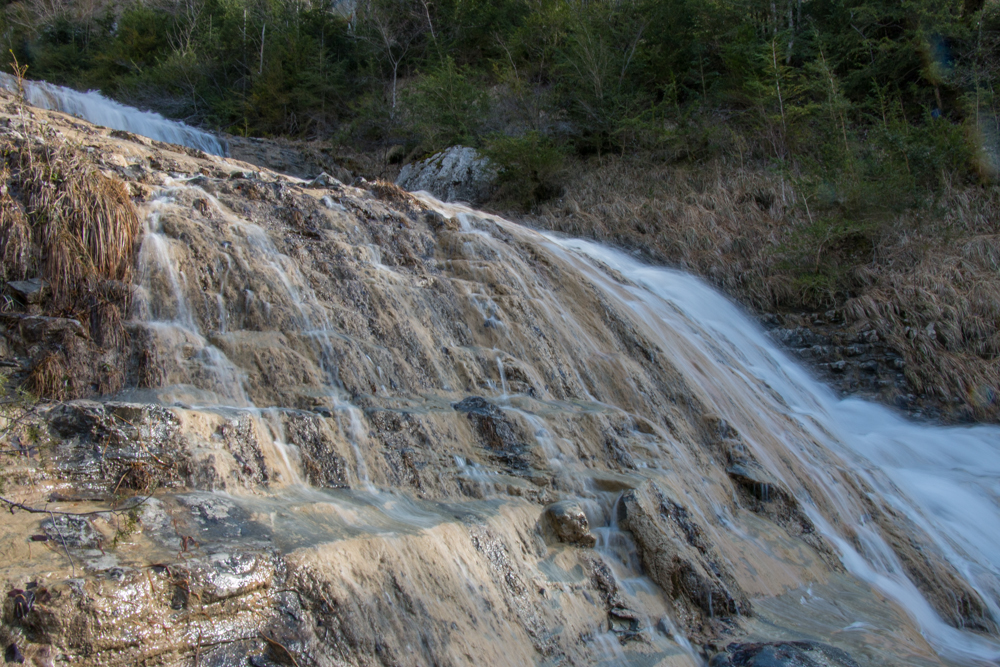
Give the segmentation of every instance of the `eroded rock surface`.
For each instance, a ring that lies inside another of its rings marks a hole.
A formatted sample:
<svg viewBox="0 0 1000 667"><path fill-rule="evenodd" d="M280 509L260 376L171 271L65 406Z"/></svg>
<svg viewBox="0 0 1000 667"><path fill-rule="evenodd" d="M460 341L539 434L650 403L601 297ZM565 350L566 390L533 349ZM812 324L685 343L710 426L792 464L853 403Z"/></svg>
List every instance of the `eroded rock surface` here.
<svg viewBox="0 0 1000 667"><path fill-rule="evenodd" d="M816 606L811 586L845 592L843 603L872 634L842 631L851 621L808 630L867 665L893 664L894 655L933 665L937 659L911 620L863 581L848 578L822 525L857 543L860 530L878 530L934 605L947 607L949 587L962 593L949 622L990 632L985 603L924 534L888 510L811 431L777 408L766 386L727 370L641 301L639 289L619 275L509 222L413 197L392 184L293 180L244 164L130 139L52 116L61 132L94 143L96 164L128 182L146 220L129 333L132 349L124 391L112 397L40 406L12 427L6 492L15 503L69 513L53 516L16 511L0 523L0 576L15 596L5 598L0 643L16 645L29 664L134 665L448 665L571 664L698 665L713 647L736 643L745 648L725 652L732 664L780 652L801 629L776 611L789 595ZM33 341L76 337L73 324L36 321L22 311L2 315L5 359L29 359ZM814 662L827 649L795 648Z"/></svg>

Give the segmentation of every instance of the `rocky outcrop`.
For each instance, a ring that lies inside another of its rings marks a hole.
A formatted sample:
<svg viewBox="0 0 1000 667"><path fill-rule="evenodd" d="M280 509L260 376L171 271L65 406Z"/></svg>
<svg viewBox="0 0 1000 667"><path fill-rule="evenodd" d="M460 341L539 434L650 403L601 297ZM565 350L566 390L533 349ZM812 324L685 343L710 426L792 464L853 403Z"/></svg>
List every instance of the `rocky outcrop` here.
<svg viewBox="0 0 1000 667"><path fill-rule="evenodd" d="M619 523L633 534L646 571L680 607L708 618L747 615L751 612L750 602L721 557L712 547L705 532L684 506L670 499L654 483L648 483L641 488L627 492L622 496L619 507Z"/></svg>
<svg viewBox="0 0 1000 667"><path fill-rule="evenodd" d="M422 161L405 165L396 180L396 184L408 191L427 191L443 201L450 202L480 203L488 197L496 179L496 169L472 147L455 146Z"/></svg>
<svg viewBox="0 0 1000 667"><path fill-rule="evenodd" d="M947 418L965 422L971 415L962 413L963 400L941 401L933 397L919 396L906 374L906 363L899 351L882 339L875 330L852 331L845 326L835 310L821 314L766 314L759 319L772 338L787 348L793 355L812 368L842 396L860 395L879 399L918 418L935 419Z"/></svg>

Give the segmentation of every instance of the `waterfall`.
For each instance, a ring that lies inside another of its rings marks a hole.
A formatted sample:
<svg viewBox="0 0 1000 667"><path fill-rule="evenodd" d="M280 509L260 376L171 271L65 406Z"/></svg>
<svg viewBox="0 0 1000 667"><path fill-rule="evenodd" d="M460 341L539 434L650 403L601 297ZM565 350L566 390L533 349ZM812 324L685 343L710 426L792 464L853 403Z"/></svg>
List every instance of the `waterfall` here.
<svg viewBox="0 0 1000 667"><path fill-rule="evenodd" d="M637 285L622 292L620 285L612 285L605 273L588 262L578 261L581 272L628 301L636 315L660 322L717 363L712 369L689 367L689 372L703 379L703 386L748 405L765 403L769 434L782 435L788 430L782 419L790 419L849 464L894 508L927 532L988 604L994 619L1000 619L1000 519L1000 429L994 426L944 427L913 423L882 406L858 399L841 400L777 347L756 324L724 296L694 276L678 271L648 266L622 252L592 242L546 236L554 252L573 251L612 268ZM843 507L844 512L854 520L850 528L867 538L868 554L859 553L844 536L814 513L814 519L839 546L844 563L853 573L895 598L917 618L928 638L946 654L982 660L1000 660L1000 645L943 624L899 568L879 564L895 561L881 540L864 525L864 517ZM820 458L787 437L784 451L798 458L818 480L833 481ZM716 404L727 417L739 422L741 415L726 408L727 400Z"/></svg>
<svg viewBox="0 0 1000 667"><path fill-rule="evenodd" d="M338 186L322 197L290 180L267 175L253 178L171 177L146 197L134 324L146 332L162 378L148 393L178 414L197 489L224 492L226 502L248 509L247 523L268 523L273 546L347 600L341 610L378 603L378 641L432 665L467 640L499 664L528 663L557 646L572 664L700 664L699 650L757 622L738 639L816 638L863 648L885 641L894 660L906 654L917 629L944 660L976 666L1000 661L997 638L962 628L964 611L945 621L940 600L909 572L892 533L873 517L884 508L913 530L912 548L940 554L939 569L983 600L984 628L1000 619L1000 430L996 426L946 427L912 423L888 409L856 399L840 400L783 352L731 301L696 277L647 264L596 243L535 232L508 221L419 194L418 201L450 219L433 230L417 205L406 210L357 187ZM641 498L655 498L647 523L695 582L685 593L655 573L631 512L644 511ZM587 515L594 543L568 545L545 533L546 507L569 499ZM810 602L847 590L841 576L864 600L834 598L845 610L819 633L795 614L828 614ZM31 83L28 91L65 110L72 99L116 110L102 97ZM766 605L780 597L795 604L784 627ZM770 509L780 503L803 521L796 532ZM901 613L866 640L853 638L895 610ZM761 474L742 487L734 479L751 463ZM477 416L458 409L468 398L480 407ZM122 107L123 118L153 117ZM159 118L166 127L204 134ZM925 643L914 654L934 656Z"/></svg>
<svg viewBox="0 0 1000 667"><path fill-rule="evenodd" d="M1000 643L945 624L913 584L883 536L867 522L864 509L842 489L844 481L829 468L831 452L893 509L927 533L952 565L983 598L994 621L1000 620L1000 429L995 426L947 427L911 422L885 407L856 398L840 399L781 350L736 304L700 279L680 271L647 265L624 252L590 241L545 234L540 242L656 333L658 342L697 384L707 402L737 428L772 472L790 469L780 461L792 458L814 485L809 487L787 475L781 479L793 489L810 517L839 550L841 560L851 573L872 585L906 609L942 656L975 664L1000 660ZM443 204L423 192L418 195L444 215L456 216L470 232L469 221L485 215L455 204ZM492 215L490 219L508 231L535 234Z"/></svg>
<svg viewBox="0 0 1000 667"><path fill-rule="evenodd" d="M29 104L45 109L59 111L110 129L127 131L156 140L197 149L213 155L226 156L229 152L224 142L214 135L191 127L185 124L167 119L155 112L146 112L114 102L95 91L82 92L42 81L23 80L24 92ZM0 86L12 92L17 92L17 81L12 75L0 72Z"/></svg>

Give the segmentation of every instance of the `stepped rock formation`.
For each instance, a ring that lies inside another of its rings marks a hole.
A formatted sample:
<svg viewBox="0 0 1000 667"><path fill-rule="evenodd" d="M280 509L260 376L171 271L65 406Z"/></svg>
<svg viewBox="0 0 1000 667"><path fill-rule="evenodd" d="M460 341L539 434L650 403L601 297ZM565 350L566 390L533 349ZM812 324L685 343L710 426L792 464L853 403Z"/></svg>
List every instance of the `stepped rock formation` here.
<svg viewBox="0 0 1000 667"><path fill-rule="evenodd" d="M125 389L115 395L42 405L7 427L7 442L22 454L4 459L4 498L15 504L0 526L0 574L7 588L0 639L10 655L37 665L702 665L931 665L989 660L995 635L992 589L957 566L956 545L913 518L875 467L865 469L834 443L820 406L810 413L790 405L779 383L760 380L757 360L741 356L685 313L603 260L503 220L412 196L390 183L307 182L134 136L122 138L54 113L35 112L33 121L7 111L1 132L89 146L97 166L129 185L146 225L133 286ZM3 318L3 363L16 370L30 365L35 343ZM19 322L42 305L24 304L9 314Z"/></svg>

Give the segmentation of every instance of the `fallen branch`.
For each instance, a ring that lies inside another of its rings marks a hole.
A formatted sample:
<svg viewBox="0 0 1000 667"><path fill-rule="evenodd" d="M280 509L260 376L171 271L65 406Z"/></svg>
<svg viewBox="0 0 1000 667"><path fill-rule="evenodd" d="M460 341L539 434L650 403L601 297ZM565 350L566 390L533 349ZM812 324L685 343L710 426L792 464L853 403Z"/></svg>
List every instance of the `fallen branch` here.
<svg viewBox="0 0 1000 667"><path fill-rule="evenodd" d="M112 514L129 511L142 505L152 497L153 493L151 493L129 507L114 508L101 510L95 510L84 512L74 512L35 508L0 496L0 502L7 506L12 513L17 509L31 513L70 516L93 516L105 514Z"/></svg>

